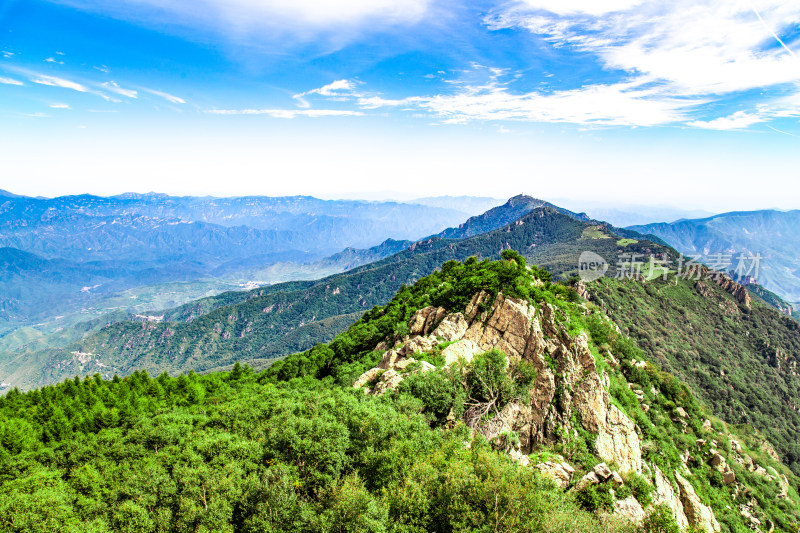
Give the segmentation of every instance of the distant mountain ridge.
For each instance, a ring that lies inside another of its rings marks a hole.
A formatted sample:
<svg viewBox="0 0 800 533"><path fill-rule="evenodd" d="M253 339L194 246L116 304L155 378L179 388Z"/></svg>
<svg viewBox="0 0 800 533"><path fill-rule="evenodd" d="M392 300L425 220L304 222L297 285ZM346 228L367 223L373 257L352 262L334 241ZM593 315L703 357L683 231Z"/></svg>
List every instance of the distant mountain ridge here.
<svg viewBox="0 0 800 533"><path fill-rule="evenodd" d="M305 266L345 249L367 247L388 239L414 239L462 222L466 217L464 212L437 207L393 202L370 202L354 200L322 200L307 196L275 197L177 197L154 193L128 193L107 198L88 194L50 198L34 198L3 191L0 195L0 246L34 254L48 265L39 272L26 268L0 282L0 335L16 327L29 325L57 314L77 312L116 292L155 283L205 283L209 290L227 290L239 282L260 284L292 277L290 269L296 269L299 278L318 277L341 269L337 265ZM181 302L180 287L174 286L168 290L176 292L175 299ZM57 299L56 305L47 305L48 296ZM190 289L193 298L206 292ZM275 264L275 273L263 271ZM81 292L86 286L98 289Z"/></svg>
<svg viewBox="0 0 800 533"><path fill-rule="evenodd" d="M135 368L146 368L151 371L207 370L230 364L237 358L255 360L275 357L302 350L319 342L326 342L342 329L319 328L320 321L339 316L356 314L383 302L401 287L424 276L449 259L463 260L471 256L496 257L506 248L517 249L535 263L545 266L556 274L576 271L580 252L591 250L607 258L613 266L620 245L632 253L648 254L669 252L660 245L643 240L622 244L602 226L570 217L551 207L538 207L511 223L489 232L459 240L432 237L418 241L394 255L320 280L290 282L243 292L231 292L193 302L164 313L164 322L122 322L103 329L69 348L41 352L31 358L43 366L23 368L17 362L0 362L0 380L41 384L86 370L88 363L78 361L72 353L94 354L89 359L105 366L101 373L126 373Z"/></svg>
<svg viewBox="0 0 800 533"><path fill-rule="evenodd" d="M475 236L495 230L520 218L537 208L546 207L553 209L576 220L587 221L591 220L584 214L577 214L539 199L524 195L518 195L511 198L501 205L497 205L482 214L473 216L456 227L452 227L430 236L419 240L423 241L434 238L451 239L462 239ZM390 239L379 245L363 250L349 248L322 261L323 264L338 264L344 266L343 271L352 268L387 257L404 249L414 244L414 241L398 241Z"/></svg>
<svg viewBox="0 0 800 533"><path fill-rule="evenodd" d="M705 218L628 227L634 231L659 237L686 255L699 255L708 256L719 253L732 256L732 270L736 267L738 254L759 254L762 258L759 264L758 280L759 284L776 293L789 302L795 304L800 302L800 226L800 210L786 211L763 210L748 212L731 212Z"/></svg>

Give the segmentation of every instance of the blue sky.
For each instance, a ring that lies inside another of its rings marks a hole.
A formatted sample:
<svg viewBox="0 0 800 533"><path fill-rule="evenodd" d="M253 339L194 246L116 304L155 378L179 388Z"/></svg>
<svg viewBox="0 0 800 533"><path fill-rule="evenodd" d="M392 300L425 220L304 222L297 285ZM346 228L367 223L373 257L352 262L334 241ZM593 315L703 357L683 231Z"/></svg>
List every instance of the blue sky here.
<svg viewBox="0 0 800 533"><path fill-rule="evenodd" d="M339 2L258 0L8 0L0 5L0 187L24 194L114 193L153 190L175 194L307 194L374 198L461 194L501 197L523 192L546 198L573 198L590 202L681 205L712 210L800 207L800 121L800 3L780 1L527 0L516 2L457 2L430 0L344 0Z"/></svg>

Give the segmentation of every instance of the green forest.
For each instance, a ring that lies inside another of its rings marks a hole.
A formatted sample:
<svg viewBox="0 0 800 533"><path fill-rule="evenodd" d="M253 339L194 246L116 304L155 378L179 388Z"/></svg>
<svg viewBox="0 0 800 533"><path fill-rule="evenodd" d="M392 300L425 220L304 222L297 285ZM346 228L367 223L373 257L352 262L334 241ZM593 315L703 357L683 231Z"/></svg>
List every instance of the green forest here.
<svg viewBox="0 0 800 533"><path fill-rule="evenodd" d="M381 359L375 344L407 335L409 318L428 304L460 312L479 290L554 307L570 336L586 332L599 368L610 376L610 397L641 428L644 459L672 476L690 450L693 458L689 463L698 497L713 509L724 532L751 531L736 508L740 497L702 457L714 442L729 452L734 437L757 462L792 479L788 499L777 498L779 485L734 463L732 468L760 516L780 531L796 533L800 516L796 478L787 469L758 448L764 440L748 426L730 426L712 416L704 403L608 321L597 305L583 301L572 287L552 282L549 272L528 266L522 256L508 250L500 261L451 261L413 285L402 287L387 305L375 307L332 342L289 357L260 372L238 363L228 372L152 377L142 371L104 381L99 375L76 378L25 393L13 390L0 400L0 531L127 531L131 532L204 531L376 531L399 532L447 531L616 532L649 533L678 531L675 520L665 506L653 506L653 480L630 473L615 493L607 483L576 490L573 484L598 463L592 434L582 429L530 455L533 462L560 455L577 469L570 490L561 489L539 471L512 461L513 435L489 441L457 419L469 400L492 395L503 405L528 394L536 372L522 361L511 361L501 352L487 352L466 363L444 368L437 350L419 356L437 367L435 371L411 374L397 389L378 397L352 387L353 379ZM639 526L610 514L615 500L633 495L649 512ZM649 409L645 411L627 384L635 383L645 391ZM611 368L603 354L614 352L620 365ZM674 412L687 412L688 423L677 423Z"/></svg>

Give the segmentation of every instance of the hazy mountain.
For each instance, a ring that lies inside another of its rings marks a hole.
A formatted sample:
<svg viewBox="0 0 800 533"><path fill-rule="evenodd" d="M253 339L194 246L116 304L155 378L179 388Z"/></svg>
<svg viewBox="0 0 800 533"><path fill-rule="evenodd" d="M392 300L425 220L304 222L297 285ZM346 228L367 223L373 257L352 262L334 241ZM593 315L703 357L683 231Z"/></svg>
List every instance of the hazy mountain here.
<svg viewBox="0 0 800 533"><path fill-rule="evenodd" d="M329 201L304 196L215 198L207 197L176 197L160 194L125 194L113 197L83 195L52 198L31 198L3 191L0 195L0 247L34 255L11 258L9 250L5 252L7 263L16 263L17 271L0 281L0 333L60 314L85 309L126 289L170 282L188 282L185 297L194 298L211 290L228 290L233 282L258 283L316 277L338 271L336 266L303 266L347 248L373 246L389 238L414 239L462 222L466 216L460 211L431 206L391 202ZM181 287L171 286L173 304L182 302ZM38 260L44 267L32 267ZM209 285L197 287L199 281Z"/></svg>
<svg viewBox="0 0 800 533"><path fill-rule="evenodd" d="M796 306L800 298L800 210L788 211L763 210L748 212L731 212L706 218L630 227L635 231L658 236L686 255L711 256L715 254L730 256L731 270L736 270L739 254L759 254L762 258L759 264L757 279L759 284L776 293Z"/></svg>
<svg viewBox="0 0 800 533"><path fill-rule="evenodd" d="M491 208L484 213L473 216L458 226L449 228L421 240L436 238L455 239L461 239L478 235L492 231L518 219L537 208L546 207L554 209L572 218L585 221L590 220L583 214L577 214L554 205L542 200L523 195L518 195L495 207ZM339 265L342 271L387 257L412 245L414 241L398 241L390 239L377 246L366 249L359 249L349 248L319 262L320 267Z"/></svg>
<svg viewBox="0 0 800 533"><path fill-rule="evenodd" d="M18 355L0 362L0 379L25 386L52 382L85 369L86 363L72 353L96 354L90 358L105 366L103 372L128 372L135 367L154 372L168 371L205 370L232 363L234 359L266 359L298 351L328 340L348 325L347 320L327 320L346 315L352 320L366 309L384 302L402 286L425 276L448 259L463 260L471 256L496 257L507 247L518 250L531 260L558 274L576 271L580 252L591 250L608 259L613 267L619 249L642 254L669 252L660 245L642 240L621 241L607 227L568 216L550 207L539 207L506 225L492 231L464 239L426 238L385 259L316 281L297 281L241 292L229 292L190 303L163 314L164 322L122 322L103 329L69 348L39 353L29 359L36 364L24 365ZM515 199L508 207L518 206L520 199Z"/></svg>
<svg viewBox="0 0 800 533"><path fill-rule="evenodd" d="M687 209L676 206L657 206L600 202L588 200L579 200L571 198L556 198L551 201L565 208L583 212L593 219L606 221L618 227L664 222L673 222L681 219L700 218L711 216L716 213L700 209Z"/></svg>

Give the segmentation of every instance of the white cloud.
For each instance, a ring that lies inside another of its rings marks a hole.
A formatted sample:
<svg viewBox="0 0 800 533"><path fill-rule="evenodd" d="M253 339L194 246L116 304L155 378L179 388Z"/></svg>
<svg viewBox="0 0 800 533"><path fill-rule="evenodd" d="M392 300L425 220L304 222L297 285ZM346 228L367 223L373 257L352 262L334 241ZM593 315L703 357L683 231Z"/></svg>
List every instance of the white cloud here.
<svg viewBox="0 0 800 533"><path fill-rule="evenodd" d="M298 101L298 105L303 108L309 108L310 104L305 97L312 95L316 95L328 97L340 101L345 101L351 98L361 96L356 90L357 82L353 80L341 79L332 82L319 88L314 89L293 95L293 98Z"/></svg>
<svg viewBox="0 0 800 533"><path fill-rule="evenodd" d="M43 75L35 75L29 80L32 82L37 84L55 87L65 88L80 92L89 92L88 88L82 84L61 78Z"/></svg>
<svg viewBox="0 0 800 533"><path fill-rule="evenodd" d="M634 81L659 87L664 95L717 98L757 89L777 88L800 81L800 59L792 51L793 44L779 37L791 34L800 22L800 3L780 0L684 0L665 2L660 0L595 2L586 1L526 0L510 8L486 17L485 22L490 29L518 27L539 35L557 47L568 47L595 55L604 69L624 71ZM738 118L735 122L742 124L745 120ZM596 3L603 7L591 7Z"/></svg>
<svg viewBox="0 0 800 533"><path fill-rule="evenodd" d="M72 90L83 93L91 94L99 97L109 102L119 103L120 101L100 91L91 89L86 84L58 77L46 75L21 68L15 68L13 71L27 76L31 82L36 84Z"/></svg>
<svg viewBox="0 0 800 533"><path fill-rule="evenodd" d="M314 89L300 95L317 94L324 96L332 96L351 95L355 89L356 84L353 80L341 79L333 82L317 89Z"/></svg>
<svg viewBox="0 0 800 533"><path fill-rule="evenodd" d="M622 11L627 10L642 3L643 0L523 0L523 3L531 8L544 10L563 15L568 14L585 13L595 15L601 15L617 11Z"/></svg>
<svg viewBox="0 0 800 533"><path fill-rule="evenodd" d="M99 65L101 66L94 66L93 68L101 72L106 73L106 74L110 72L110 70L107 66L103 65Z"/></svg>
<svg viewBox="0 0 800 533"><path fill-rule="evenodd" d="M257 109L223 110L215 109L206 111L207 114L224 115L266 115L275 118L279 118L290 119L300 117L309 117L313 118L335 116L362 116L363 112L348 110L312 109Z"/></svg>
<svg viewBox="0 0 800 533"><path fill-rule="evenodd" d="M113 81L102 83L102 86L107 90L125 97L136 99L139 93L135 90L121 88L118 84Z"/></svg>
<svg viewBox="0 0 800 533"><path fill-rule="evenodd" d="M49 57L44 60L46 62L62 65L65 63L63 61L59 61L54 58L55 57Z"/></svg>
<svg viewBox="0 0 800 533"><path fill-rule="evenodd" d="M60 103L55 103L50 105L50 108L57 109L71 109L71 108L68 104Z"/></svg>
<svg viewBox="0 0 800 533"><path fill-rule="evenodd" d="M653 126L685 120L688 110L704 102L700 100L671 98L656 94L651 90L628 83L606 85L592 85L573 90L558 91L546 94L537 92L514 94L504 87L493 86L479 87L468 86L455 95L442 95L419 99L415 103L420 107L443 118L446 123L463 123L474 120L516 120L540 122L565 122L579 124L630 126Z"/></svg>
<svg viewBox="0 0 800 533"><path fill-rule="evenodd" d="M0 53L3 57L8 59L15 55L13 52L7 51L0 51Z"/></svg>
<svg viewBox="0 0 800 533"><path fill-rule="evenodd" d="M2 77L0 77L0 84L22 86L25 84L24 83L18 80L10 78Z"/></svg>
<svg viewBox="0 0 800 533"><path fill-rule="evenodd" d="M463 78L449 81L457 89L454 93L410 97L399 99L387 99L378 94L364 91L354 92L355 83L340 80L319 89L308 91L301 95L316 94L327 100L340 100L344 97L353 100L360 110L402 107L412 111L425 113L427 118L438 117L444 123L454 124L475 121L510 121L559 122L583 124L631 126L649 126L687 121L690 117L690 110L706 101L699 98L673 97L662 93L646 84L634 82L589 85L578 89L549 92L533 92L513 93L508 83L516 79L516 73L507 70L476 65L470 70L462 72Z"/></svg>
<svg viewBox="0 0 800 533"><path fill-rule="evenodd" d="M688 125L704 129L723 130L743 129L754 124L764 122L763 118L756 114L748 113L744 111L739 111L729 116L722 117L708 121L693 121L688 123Z"/></svg>
<svg viewBox="0 0 800 533"><path fill-rule="evenodd" d="M176 104L186 104L186 101L182 98L170 94L165 92L149 89L142 89L145 91L156 96L158 96L166 100L171 103Z"/></svg>

